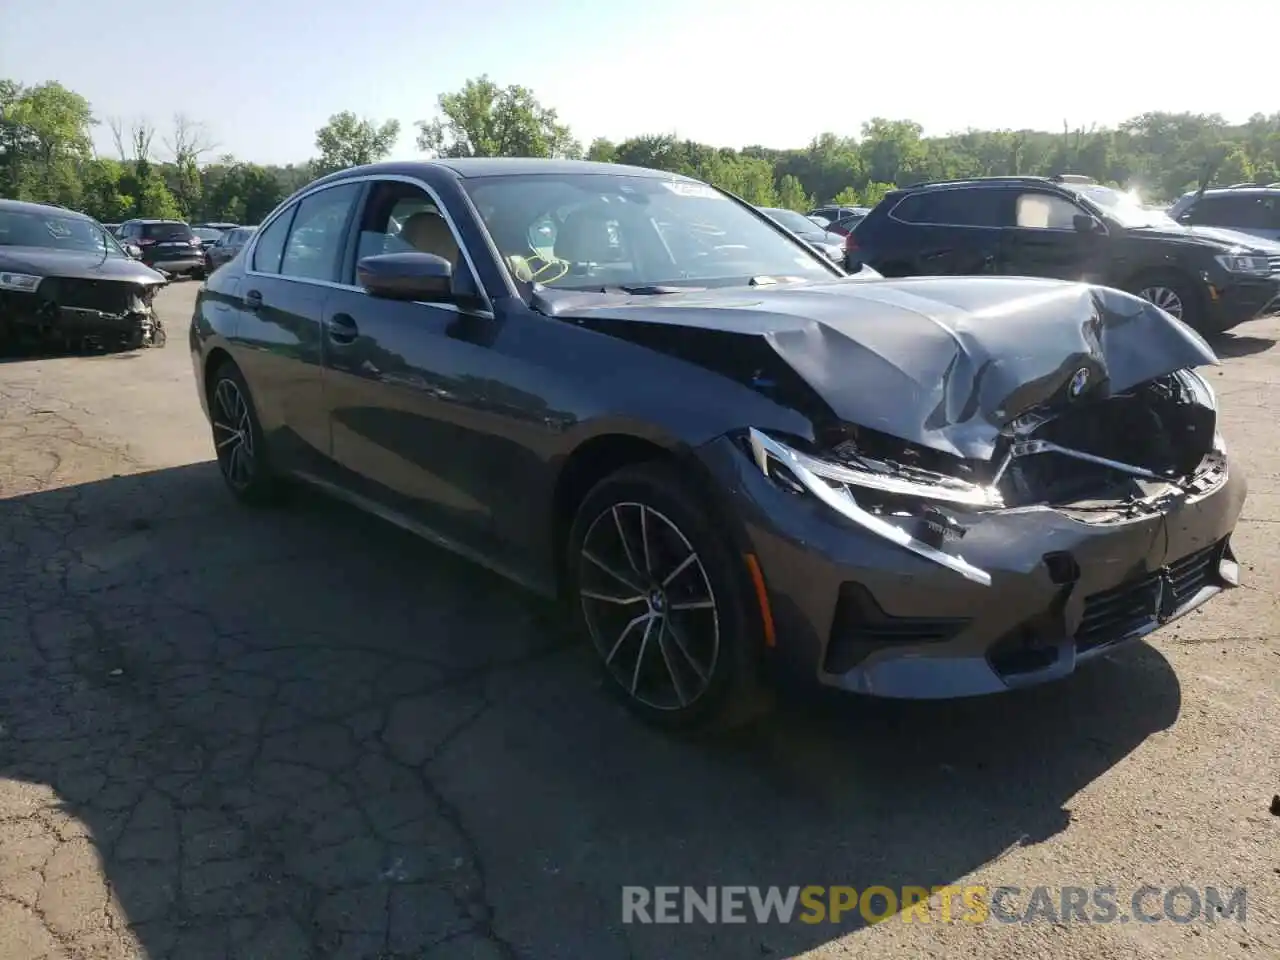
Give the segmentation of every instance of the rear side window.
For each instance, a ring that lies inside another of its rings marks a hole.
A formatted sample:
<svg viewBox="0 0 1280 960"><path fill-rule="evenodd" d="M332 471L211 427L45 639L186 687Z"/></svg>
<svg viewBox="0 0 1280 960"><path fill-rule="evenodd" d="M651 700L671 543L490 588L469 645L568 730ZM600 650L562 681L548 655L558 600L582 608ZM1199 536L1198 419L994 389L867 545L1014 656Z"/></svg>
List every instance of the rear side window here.
<svg viewBox="0 0 1280 960"><path fill-rule="evenodd" d="M193 236L192 228L185 223L150 223L142 225L142 238L153 240L157 242L176 241L189 241Z"/></svg>
<svg viewBox="0 0 1280 960"><path fill-rule="evenodd" d="M253 252L252 269L259 272L274 274L279 273L282 255L290 226L297 209L296 204L276 217L262 233Z"/></svg>
<svg viewBox="0 0 1280 960"><path fill-rule="evenodd" d="M982 227L997 227L1005 225L1003 212L1006 195L1004 191L987 188L928 191L908 195L893 208L891 214L894 219L913 224Z"/></svg>

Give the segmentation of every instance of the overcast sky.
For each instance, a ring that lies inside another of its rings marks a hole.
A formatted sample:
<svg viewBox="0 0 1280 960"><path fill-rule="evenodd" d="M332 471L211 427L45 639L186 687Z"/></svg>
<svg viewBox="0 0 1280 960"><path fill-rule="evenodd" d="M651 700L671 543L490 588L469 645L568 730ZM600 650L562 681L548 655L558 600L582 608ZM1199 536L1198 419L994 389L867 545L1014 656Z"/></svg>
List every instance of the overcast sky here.
<svg viewBox="0 0 1280 960"><path fill-rule="evenodd" d="M346 108L378 120L397 118L403 126L395 157L415 157L413 121L434 116L437 96L486 71L497 82L529 85L544 104L556 108L584 145L597 135L617 139L644 133L671 133L721 146L801 146L822 130L852 135L871 116L915 119L932 135L960 129L1110 125L1147 110L1218 112L1233 121L1280 109L1280 0L1242 0L1223 6L1138 0L1098 0L871 3L854 0L388 0L215 0L197 4L118 4L92 0L5 0L0 33L0 74L29 84L54 79L88 97L98 118L147 116L163 133L178 110L205 124L222 152L261 162L300 161L314 155L314 131L333 113ZM112 152L105 123L95 137L101 150Z"/></svg>

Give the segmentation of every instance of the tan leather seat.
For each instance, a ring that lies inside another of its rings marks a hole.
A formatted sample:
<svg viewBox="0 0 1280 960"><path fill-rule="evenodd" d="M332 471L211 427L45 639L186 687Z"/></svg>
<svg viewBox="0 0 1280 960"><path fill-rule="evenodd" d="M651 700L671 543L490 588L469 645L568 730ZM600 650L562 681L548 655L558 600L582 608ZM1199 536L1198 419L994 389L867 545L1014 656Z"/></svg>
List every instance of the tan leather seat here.
<svg viewBox="0 0 1280 960"><path fill-rule="evenodd" d="M442 257L456 268L460 251L447 222L438 214L426 211L413 214L405 220L401 228L400 237L418 251Z"/></svg>

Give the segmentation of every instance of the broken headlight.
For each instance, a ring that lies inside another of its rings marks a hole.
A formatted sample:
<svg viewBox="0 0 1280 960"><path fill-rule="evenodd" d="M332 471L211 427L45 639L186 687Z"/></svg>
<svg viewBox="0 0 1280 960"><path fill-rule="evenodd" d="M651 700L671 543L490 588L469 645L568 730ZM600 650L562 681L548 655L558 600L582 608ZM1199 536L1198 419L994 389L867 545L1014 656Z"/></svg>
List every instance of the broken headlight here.
<svg viewBox="0 0 1280 960"><path fill-rule="evenodd" d="M747 433L753 456L762 471L771 477L770 460L776 460L807 487L796 473L797 468L824 481L826 486L846 488L847 493L856 498L859 490L881 494L956 505L974 509L1000 508L1005 504L998 490L946 475L901 466L854 454L839 461L818 458L795 449L753 428Z"/></svg>
<svg viewBox="0 0 1280 960"><path fill-rule="evenodd" d="M752 457L763 474L791 493L809 494L864 529L981 584L990 585L990 575L943 548L963 538L967 528L943 508L948 506L969 511L1000 508L1004 503L997 490L939 474L902 467L862 457L850 457L841 463L804 453L752 427L746 434Z"/></svg>

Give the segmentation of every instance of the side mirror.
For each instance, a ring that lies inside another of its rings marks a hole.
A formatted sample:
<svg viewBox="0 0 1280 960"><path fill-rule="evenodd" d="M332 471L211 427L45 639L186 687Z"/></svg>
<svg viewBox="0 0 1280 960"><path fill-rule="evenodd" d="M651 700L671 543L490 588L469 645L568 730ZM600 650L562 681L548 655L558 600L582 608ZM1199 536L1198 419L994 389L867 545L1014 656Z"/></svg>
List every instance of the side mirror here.
<svg viewBox="0 0 1280 960"><path fill-rule="evenodd" d="M141 259L142 255L141 249L138 245L131 243L127 243L124 248L127 255L133 259Z"/></svg>
<svg viewBox="0 0 1280 960"><path fill-rule="evenodd" d="M1188 210L1180 214L1177 220L1179 223L1190 224L1192 220L1192 212Z"/></svg>
<svg viewBox="0 0 1280 960"><path fill-rule="evenodd" d="M1076 232L1083 233L1092 233L1099 232L1099 226L1098 221L1088 214L1075 214L1073 218L1073 226Z"/></svg>
<svg viewBox="0 0 1280 960"><path fill-rule="evenodd" d="M370 295L395 300L437 302L451 302L457 299L454 293L452 265L445 259L436 255L414 251L370 256L360 260L357 265L357 281Z"/></svg>

